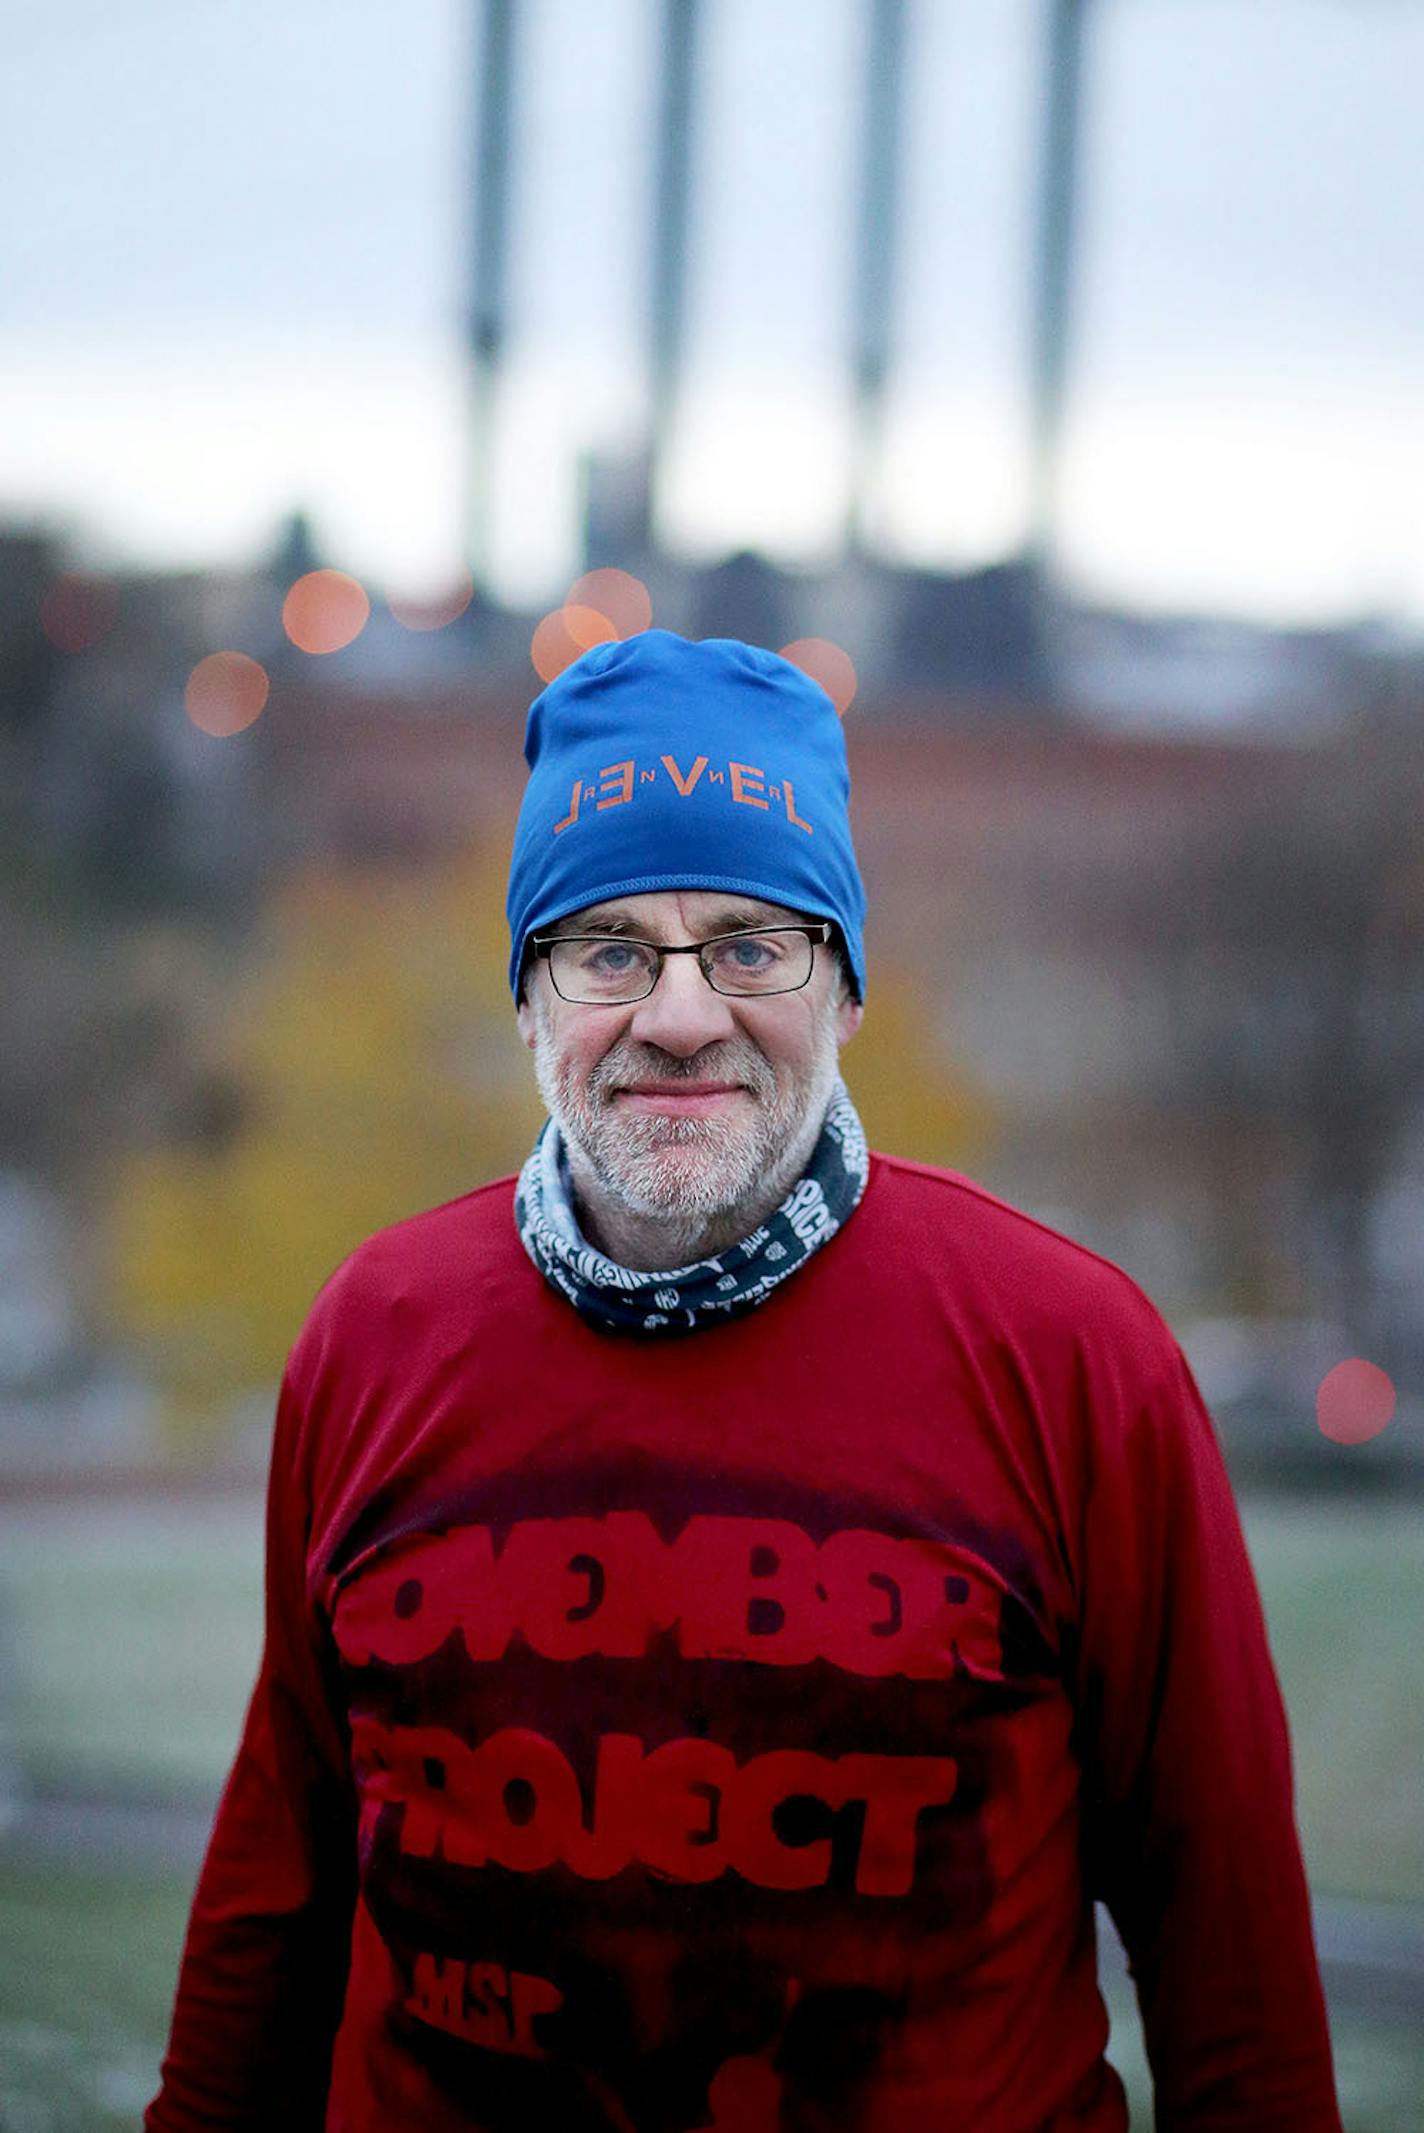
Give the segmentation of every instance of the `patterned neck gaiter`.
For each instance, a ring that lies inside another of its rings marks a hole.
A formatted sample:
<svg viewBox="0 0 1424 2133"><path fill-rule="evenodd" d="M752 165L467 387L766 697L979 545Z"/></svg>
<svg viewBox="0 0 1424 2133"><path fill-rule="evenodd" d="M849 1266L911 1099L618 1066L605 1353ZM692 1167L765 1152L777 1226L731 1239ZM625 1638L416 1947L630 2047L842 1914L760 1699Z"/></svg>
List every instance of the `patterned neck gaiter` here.
<svg viewBox="0 0 1424 2133"><path fill-rule="evenodd" d="M515 1197L515 1220L525 1248L545 1279L599 1329L657 1335L686 1334L755 1308L838 1230L863 1197L870 1162L864 1132L843 1080L838 1080L805 1173L763 1225L718 1255L669 1271L640 1271L622 1267L599 1252L582 1235L574 1213L564 1141L552 1118L546 1122L520 1174Z"/></svg>

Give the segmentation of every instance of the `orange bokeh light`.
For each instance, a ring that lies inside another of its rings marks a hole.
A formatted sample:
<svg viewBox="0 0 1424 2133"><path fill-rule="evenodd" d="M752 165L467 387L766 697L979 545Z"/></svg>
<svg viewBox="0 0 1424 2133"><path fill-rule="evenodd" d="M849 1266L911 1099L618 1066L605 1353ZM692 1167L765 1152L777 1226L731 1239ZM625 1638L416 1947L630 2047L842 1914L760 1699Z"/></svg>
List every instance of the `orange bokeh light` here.
<svg viewBox="0 0 1424 2133"><path fill-rule="evenodd" d="M440 596L422 600L387 596L387 605L390 613L401 626L411 631L428 632L446 627L466 611L474 595L474 584L471 576L466 572Z"/></svg>
<svg viewBox="0 0 1424 2133"><path fill-rule="evenodd" d="M618 568L604 567L586 572L573 584L565 598L565 610L591 610L612 624L612 634L621 640L647 630L652 620L652 601L646 586L632 574ZM594 642L607 640L603 638L589 638L584 648Z"/></svg>
<svg viewBox="0 0 1424 2133"><path fill-rule="evenodd" d="M1395 1412L1397 1397L1393 1383L1386 1371L1363 1359L1351 1358L1333 1367L1320 1382L1316 1398L1317 1422L1322 1433L1336 1443L1351 1445L1369 1441L1383 1430Z"/></svg>
<svg viewBox="0 0 1424 2133"><path fill-rule="evenodd" d="M362 631L370 614L370 603L362 586L345 572L321 568L297 579L285 597L282 614L283 626L292 643L309 654L329 654L348 646Z"/></svg>
<svg viewBox="0 0 1424 2133"><path fill-rule="evenodd" d="M830 639L812 637L795 641L781 648L781 656L798 667L821 686L831 698L838 713L843 717L854 698L858 684L856 670L848 654Z"/></svg>
<svg viewBox="0 0 1424 2133"><path fill-rule="evenodd" d="M119 600L117 588L105 579L71 573L55 580L42 595L39 608L40 627L48 642L59 651L77 654L98 642L113 628L118 616Z"/></svg>
<svg viewBox="0 0 1424 2133"><path fill-rule="evenodd" d="M185 707L192 723L213 737L230 737L252 724L261 713L267 701L270 683L266 669L255 659L238 651L218 651L200 660L191 671L185 689Z"/></svg>
<svg viewBox="0 0 1424 2133"><path fill-rule="evenodd" d="M550 683L589 648L600 642L616 641L619 634L608 617L592 609L566 604L546 615L536 627L531 643L531 660L542 681Z"/></svg>

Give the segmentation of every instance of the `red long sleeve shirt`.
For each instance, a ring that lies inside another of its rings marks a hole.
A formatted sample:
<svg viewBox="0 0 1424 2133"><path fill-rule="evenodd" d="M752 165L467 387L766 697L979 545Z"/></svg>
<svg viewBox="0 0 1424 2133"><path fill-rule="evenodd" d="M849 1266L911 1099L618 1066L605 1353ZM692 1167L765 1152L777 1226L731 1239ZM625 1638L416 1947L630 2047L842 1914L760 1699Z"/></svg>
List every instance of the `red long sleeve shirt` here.
<svg viewBox="0 0 1424 2133"><path fill-rule="evenodd" d="M1150 1303L1119 1270L954 1176L875 1156L865 1199L846 1227L753 1314L675 1341L598 1333L540 1279L515 1234L508 1180L373 1237L328 1282L291 1354L280 1397L269 1506L267 1634L263 1665L196 1895L162 2088L148 2133L335 2133L850 2129L872 2133L1123 2133L1127 2120L1097 1983L1092 1899L1107 1901L1130 1954L1165 2133L1340 2133L1294 1818L1286 1727L1237 1517L1210 1423L1178 1348Z"/></svg>

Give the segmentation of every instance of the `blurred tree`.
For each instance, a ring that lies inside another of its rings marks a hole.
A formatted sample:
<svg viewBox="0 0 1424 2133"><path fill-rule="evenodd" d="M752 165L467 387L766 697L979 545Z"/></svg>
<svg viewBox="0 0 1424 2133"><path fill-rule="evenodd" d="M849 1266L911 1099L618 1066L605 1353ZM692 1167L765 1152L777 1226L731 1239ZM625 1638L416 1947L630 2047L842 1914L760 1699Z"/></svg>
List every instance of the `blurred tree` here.
<svg viewBox="0 0 1424 2133"><path fill-rule="evenodd" d="M58 549L53 537L34 531L0 528L0 746L12 734L28 733L40 723L51 678L58 662L55 648L46 637L41 624L42 598L58 571ZM22 781L12 776L0 796L0 807L9 813Z"/></svg>
<svg viewBox="0 0 1424 2133"><path fill-rule="evenodd" d="M844 1069L872 1146L913 1160L959 1168L979 1166L994 1135L998 1117L986 1094L946 1058L925 1002L935 996L907 973L875 963L871 973L872 991L863 1025L844 1058Z"/></svg>
<svg viewBox="0 0 1424 2133"><path fill-rule="evenodd" d="M140 1343L181 1424L202 1425L230 1398L272 1382L320 1281L370 1231L472 1188L522 1161L540 1113L504 983L503 881L496 867L478 859L441 872L395 879L371 874L310 875L292 882L273 902L201 1046L203 1057L172 1137L128 1149L114 1165L110 1203L110 1305L117 1330Z"/></svg>
<svg viewBox="0 0 1424 2133"><path fill-rule="evenodd" d="M1338 1319L1362 1353L1374 1353L1388 1331L1380 1324L1367 1241L1370 1212L1424 1096L1424 732L1417 692L1386 675L1367 706L1327 745L1302 749L1287 775L1255 788L1237 811L1138 886L1144 916L1158 937L1176 1042L1172 1097L1196 1116L1213 1157L1222 1242L1238 1269L1251 1247L1289 1251L1297 1258L1316 1305Z"/></svg>

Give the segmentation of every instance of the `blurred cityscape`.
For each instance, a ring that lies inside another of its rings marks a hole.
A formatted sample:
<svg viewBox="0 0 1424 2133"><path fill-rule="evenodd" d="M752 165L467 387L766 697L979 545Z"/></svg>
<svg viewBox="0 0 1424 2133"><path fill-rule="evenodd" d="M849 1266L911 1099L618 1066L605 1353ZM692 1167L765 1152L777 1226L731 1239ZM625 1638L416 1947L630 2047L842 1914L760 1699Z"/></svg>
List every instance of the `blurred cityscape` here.
<svg viewBox="0 0 1424 2133"><path fill-rule="evenodd" d="M423 614L355 587L297 516L249 572L85 576L52 537L12 530L0 537L5 904L0 1223L0 1446L12 1464L260 1455L272 1382L316 1285L367 1229L517 1166L538 1117L502 978L503 875L522 779L522 713L541 680L592 640L647 623L840 657L855 693L845 715L871 915L872 1009L848 1069L879 1144L961 1168L1127 1265L1180 1327L1240 1464L1356 1475L1415 1464L1424 1362L1424 660L1375 624L1310 632L1084 609L1025 558L959 576L904 570L852 550L825 573L791 573L748 552L696 568L651 539L645 468L591 466L581 579L549 617L503 609L464 586ZM1344 1450L1313 1428L1319 1379L1349 1356L1388 1371L1402 1406L1383 1442ZM260 717L223 697L218 650L261 675Z"/></svg>

